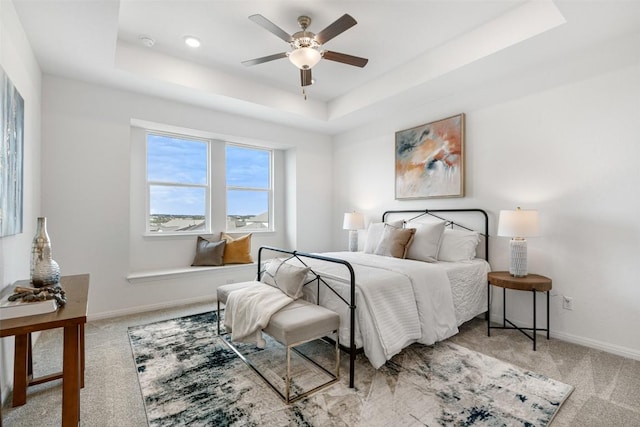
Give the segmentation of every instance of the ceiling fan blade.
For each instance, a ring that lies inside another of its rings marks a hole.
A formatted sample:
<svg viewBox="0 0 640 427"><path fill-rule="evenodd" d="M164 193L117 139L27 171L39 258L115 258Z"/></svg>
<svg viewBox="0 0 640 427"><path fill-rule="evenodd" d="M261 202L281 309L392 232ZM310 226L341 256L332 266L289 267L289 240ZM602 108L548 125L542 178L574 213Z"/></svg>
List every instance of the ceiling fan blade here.
<svg viewBox="0 0 640 427"><path fill-rule="evenodd" d="M293 40L292 36L287 33L282 29L278 26L263 16L259 14L256 14L249 16L249 19L283 40L289 44Z"/></svg>
<svg viewBox="0 0 640 427"><path fill-rule="evenodd" d="M246 66L251 66L256 65L274 60L275 60L287 57L287 53L286 52L282 52L282 53L275 54L263 57L242 61L242 64Z"/></svg>
<svg viewBox="0 0 640 427"><path fill-rule="evenodd" d="M301 82L301 86L304 87L313 84L312 77L312 73L311 69L302 69L300 70Z"/></svg>
<svg viewBox="0 0 640 427"><path fill-rule="evenodd" d="M354 18L347 14L345 14L335 21L323 30L316 35L316 39L318 43L323 44L355 25L358 23Z"/></svg>
<svg viewBox="0 0 640 427"><path fill-rule="evenodd" d="M343 63L363 68L368 62L368 59L341 53L329 51L324 51L323 58L329 60Z"/></svg>

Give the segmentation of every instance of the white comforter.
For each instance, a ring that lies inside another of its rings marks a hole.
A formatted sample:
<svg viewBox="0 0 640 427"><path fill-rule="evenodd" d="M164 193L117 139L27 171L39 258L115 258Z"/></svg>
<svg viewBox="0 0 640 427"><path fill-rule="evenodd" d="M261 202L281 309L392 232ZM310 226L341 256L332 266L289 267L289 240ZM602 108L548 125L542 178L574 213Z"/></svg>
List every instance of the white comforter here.
<svg viewBox="0 0 640 427"><path fill-rule="evenodd" d="M262 336L262 331L267 325L272 315L294 300L285 294L279 289L265 284L245 288L233 291L229 294L226 302L224 322L225 326L231 330L231 337L232 341L244 342L256 344L260 348L264 348L266 343Z"/></svg>
<svg viewBox="0 0 640 427"><path fill-rule="evenodd" d="M354 267L356 281L356 301L358 322L356 346L362 345L365 353L374 367L378 368L394 355L413 342L418 342L429 345L452 336L458 332L449 279L444 269L435 264L361 253L340 252L336 253L323 253L322 255L346 260ZM348 283L349 275L347 269L342 265L311 259L305 259L306 263L326 276L342 283ZM336 306L335 300L331 309L341 312L340 341L348 345L349 324L344 305ZM348 287L340 285L339 290L341 295L348 298ZM327 290L321 288L320 302L325 305L322 296ZM309 294L311 288L305 293L312 301L316 297Z"/></svg>

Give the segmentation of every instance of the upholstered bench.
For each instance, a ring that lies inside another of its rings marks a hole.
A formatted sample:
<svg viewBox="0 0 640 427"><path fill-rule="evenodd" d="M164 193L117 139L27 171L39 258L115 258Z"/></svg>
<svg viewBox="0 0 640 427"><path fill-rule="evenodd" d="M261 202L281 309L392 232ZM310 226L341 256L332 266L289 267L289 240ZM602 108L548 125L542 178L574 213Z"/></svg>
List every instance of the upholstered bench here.
<svg viewBox="0 0 640 427"><path fill-rule="evenodd" d="M338 314L324 307L314 304L302 299L297 299L272 315L268 324L262 331L267 334L286 347L286 365L285 390L284 394L279 390L254 366L250 363L230 341L223 339L225 343L241 357L259 376L265 380L270 387L280 395L287 404L291 403L338 381L339 377L340 353L337 333L340 321ZM332 379L312 389L292 397L290 393L291 373L291 350L295 351L324 371ZM313 360L297 351L294 347L326 336L335 332L335 347L336 357L335 374L330 372ZM257 285L264 285L264 283L255 281L249 281L221 286L217 290L218 314L217 327L218 335L221 335L220 321L221 303L226 304L229 294L234 291Z"/></svg>

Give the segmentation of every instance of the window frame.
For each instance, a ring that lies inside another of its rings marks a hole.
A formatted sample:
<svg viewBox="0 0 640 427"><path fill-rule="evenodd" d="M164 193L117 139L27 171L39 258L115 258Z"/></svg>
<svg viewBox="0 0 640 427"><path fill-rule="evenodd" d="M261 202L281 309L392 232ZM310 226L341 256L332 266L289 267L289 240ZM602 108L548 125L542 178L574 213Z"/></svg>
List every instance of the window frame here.
<svg viewBox="0 0 640 427"><path fill-rule="evenodd" d="M253 146L225 141L225 160L224 164L225 172L225 224L224 228L226 233L243 233L247 232L254 233L266 233L275 232L274 197L274 160L275 154L272 148ZM229 185L227 181L227 164L226 151L229 146L250 150L267 152L269 156L269 181L268 188L252 187ZM268 221L269 227L265 229L228 229L229 219L229 214L228 210L229 206L229 190L234 191L245 191L266 192L268 200Z"/></svg>
<svg viewBox="0 0 640 427"><path fill-rule="evenodd" d="M144 141L145 147L144 153L145 177L145 193L146 197L145 206L145 236L182 236L204 234L210 233L212 227L211 214L211 193L212 181L211 176L212 172L211 168L212 164L211 157L212 153L211 140L206 138L197 137L183 134L146 129ZM148 166L148 139L150 135L173 138L188 141L204 143L206 146L206 184L195 184L179 182L153 181L149 181ZM181 187L188 188L204 188L205 198L204 202L205 212L204 211L205 221L204 230L184 231L158 232L151 231L150 224L151 214L150 210L151 198L151 186Z"/></svg>
<svg viewBox="0 0 640 427"><path fill-rule="evenodd" d="M194 135L186 132L167 130L161 130L152 126L140 126L143 138L143 167L140 173L144 183L144 221L137 223L144 226L142 236L146 238L175 238L209 234L221 231L231 234L244 234L248 233L261 234L275 233L277 229L275 212L276 206L276 175L277 149L267 146L238 143L223 139L199 135ZM205 143L207 150L207 159L206 184L194 184L179 182L153 181L149 180L148 169L148 139L150 135L160 136L190 141ZM194 188L204 188L205 196L205 222L204 229L189 231L151 231L151 186L164 186ZM251 150L267 152L269 156L269 188L236 186L227 186L226 178L226 151L228 145ZM268 215L269 227L248 229L239 228L229 229L227 212L229 190L266 192L268 200Z"/></svg>

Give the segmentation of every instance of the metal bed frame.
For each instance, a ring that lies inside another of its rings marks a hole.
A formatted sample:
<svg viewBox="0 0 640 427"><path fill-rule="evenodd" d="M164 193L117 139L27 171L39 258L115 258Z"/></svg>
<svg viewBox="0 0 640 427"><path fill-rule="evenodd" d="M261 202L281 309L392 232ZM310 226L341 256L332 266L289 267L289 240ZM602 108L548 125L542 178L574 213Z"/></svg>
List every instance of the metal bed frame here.
<svg viewBox="0 0 640 427"><path fill-rule="evenodd" d="M258 276L256 280L260 280L262 272L262 254L263 250L290 255L286 260L295 258L304 265L308 266L301 258L309 258L341 264L348 269L350 277L350 296L348 301L339 294L317 271L311 270L314 278L304 284L304 287L312 283L317 283L318 302L321 282L332 292L346 304L349 310L349 345L338 344L340 348L349 354L349 387L354 389L355 364L356 355L364 350L355 347L355 335L354 337L356 308L355 287L355 273L350 263L344 260L320 255L297 251L293 251L267 246L261 246L258 253ZM382 223L391 214L418 214L404 221L408 222L424 216L430 216L446 222L447 226L453 228L459 228L470 231L478 231L460 223L444 218L442 214L468 213L480 215L484 225L484 231L478 233L484 237L484 259L488 261L489 257L489 221L487 212L481 209L438 209L434 210L425 209L421 210L393 210L385 211L382 216ZM336 344L332 339L325 337L325 339Z"/></svg>

